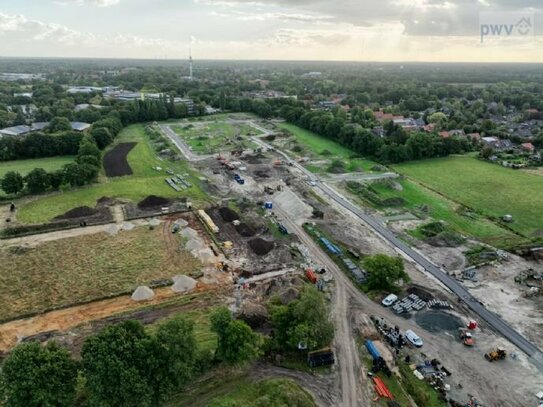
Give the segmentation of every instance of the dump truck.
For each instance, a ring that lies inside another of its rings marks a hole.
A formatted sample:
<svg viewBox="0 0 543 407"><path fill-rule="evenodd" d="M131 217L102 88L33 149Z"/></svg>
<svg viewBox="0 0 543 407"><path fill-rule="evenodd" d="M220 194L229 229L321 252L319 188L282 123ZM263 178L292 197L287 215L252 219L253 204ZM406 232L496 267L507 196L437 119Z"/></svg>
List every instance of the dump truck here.
<svg viewBox="0 0 543 407"><path fill-rule="evenodd" d="M468 347L474 346L475 342L473 335L466 329L465 328L461 328L460 330L459 328L459 337L462 342L465 346L470 346Z"/></svg>
<svg viewBox="0 0 543 407"><path fill-rule="evenodd" d="M487 360L491 362L494 361L499 360L503 360L506 358L507 354L505 350L501 348L497 348L496 350L493 350L489 352L484 355Z"/></svg>

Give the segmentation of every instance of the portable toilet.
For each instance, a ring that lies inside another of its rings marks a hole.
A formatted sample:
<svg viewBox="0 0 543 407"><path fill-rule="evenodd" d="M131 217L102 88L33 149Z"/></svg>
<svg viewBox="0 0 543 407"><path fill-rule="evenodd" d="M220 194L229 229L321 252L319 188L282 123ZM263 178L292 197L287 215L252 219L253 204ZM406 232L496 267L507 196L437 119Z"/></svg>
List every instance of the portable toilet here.
<svg viewBox="0 0 543 407"><path fill-rule="evenodd" d="M273 203L270 201L265 202L265 206L264 204L265 209L269 210L273 209Z"/></svg>

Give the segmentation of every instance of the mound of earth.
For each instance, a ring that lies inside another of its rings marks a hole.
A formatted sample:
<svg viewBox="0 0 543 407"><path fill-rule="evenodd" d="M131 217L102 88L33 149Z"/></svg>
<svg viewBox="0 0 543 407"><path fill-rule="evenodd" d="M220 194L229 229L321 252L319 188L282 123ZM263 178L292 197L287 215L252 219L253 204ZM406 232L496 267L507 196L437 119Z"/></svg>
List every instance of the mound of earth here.
<svg viewBox="0 0 543 407"><path fill-rule="evenodd" d="M235 226L236 230L241 236L246 237L251 237L255 235L256 231L249 225L245 223L239 223L241 224Z"/></svg>
<svg viewBox="0 0 543 407"><path fill-rule="evenodd" d="M296 300L300 297L300 293L299 290L293 287L290 287L280 292L279 297L280 300L283 305L287 305Z"/></svg>
<svg viewBox="0 0 543 407"><path fill-rule="evenodd" d="M254 238L249 241L248 244L255 254L260 255L260 256L265 255L271 251L274 247L274 242L272 241L267 241L263 239L259 238Z"/></svg>
<svg viewBox="0 0 543 407"><path fill-rule="evenodd" d="M154 291L147 286L139 286L133 293L131 297L132 300L137 301L143 301L152 299L155 295Z"/></svg>
<svg viewBox="0 0 543 407"><path fill-rule="evenodd" d="M239 220L239 216L236 211L233 210L227 207L223 207L219 209L219 213L222 218L225 222L231 222L237 220Z"/></svg>
<svg viewBox="0 0 543 407"><path fill-rule="evenodd" d="M116 145L113 149L106 153L103 159L103 164L106 176L111 177L115 177L128 175L132 175L132 170L127 160L127 157L130 151L135 147L137 143L121 143Z"/></svg>
<svg viewBox="0 0 543 407"><path fill-rule="evenodd" d="M70 210L63 214L56 217L54 218L57 219L71 219L85 217L92 216L98 213L99 212L95 209L87 206L80 206L82 207L77 207Z"/></svg>
<svg viewBox="0 0 543 407"><path fill-rule="evenodd" d="M238 317L245 322L254 329L260 327L266 323L269 317L266 307L260 304L254 302L250 302L246 301L243 305Z"/></svg>
<svg viewBox="0 0 543 407"><path fill-rule="evenodd" d="M167 205L171 202L167 199L162 197L151 195L145 198L137 204L138 208L142 209L158 207L166 205Z"/></svg>

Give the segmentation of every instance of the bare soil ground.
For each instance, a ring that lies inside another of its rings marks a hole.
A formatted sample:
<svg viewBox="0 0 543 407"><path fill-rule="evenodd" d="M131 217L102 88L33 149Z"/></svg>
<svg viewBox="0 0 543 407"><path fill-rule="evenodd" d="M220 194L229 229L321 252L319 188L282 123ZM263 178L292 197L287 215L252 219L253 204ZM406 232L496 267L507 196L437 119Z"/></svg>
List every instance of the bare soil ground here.
<svg viewBox="0 0 543 407"><path fill-rule="evenodd" d="M103 164L105 172L107 177L116 177L128 175L132 175L132 170L127 160L128 153L134 148L137 143L121 143L116 145L113 149L106 153L103 159Z"/></svg>

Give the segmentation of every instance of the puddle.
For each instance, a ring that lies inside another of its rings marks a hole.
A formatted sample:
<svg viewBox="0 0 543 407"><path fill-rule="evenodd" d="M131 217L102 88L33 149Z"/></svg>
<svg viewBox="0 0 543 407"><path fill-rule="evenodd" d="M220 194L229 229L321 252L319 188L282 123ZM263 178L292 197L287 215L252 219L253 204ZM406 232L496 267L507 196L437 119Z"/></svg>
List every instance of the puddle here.
<svg viewBox="0 0 543 407"><path fill-rule="evenodd" d="M443 311L428 311L426 312L420 312L415 315L415 320L418 325L429 332L437 333L445 331L452 332L456 332L459 328L464 326L463 321L459 317Z"/></svg>

